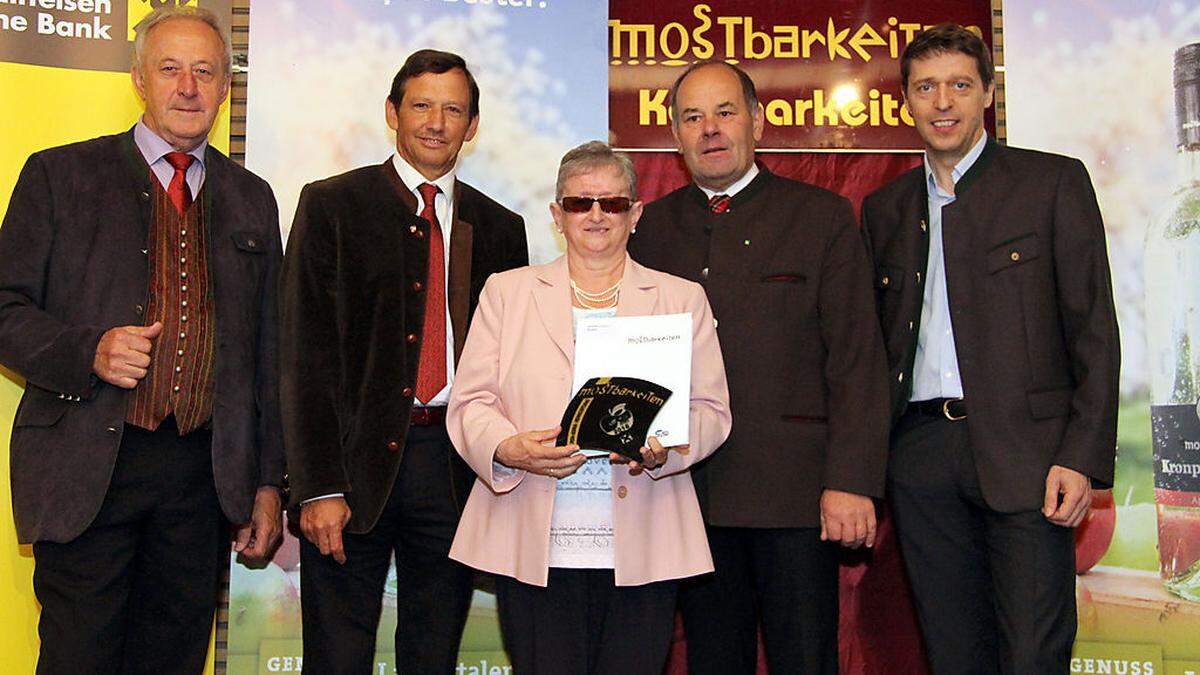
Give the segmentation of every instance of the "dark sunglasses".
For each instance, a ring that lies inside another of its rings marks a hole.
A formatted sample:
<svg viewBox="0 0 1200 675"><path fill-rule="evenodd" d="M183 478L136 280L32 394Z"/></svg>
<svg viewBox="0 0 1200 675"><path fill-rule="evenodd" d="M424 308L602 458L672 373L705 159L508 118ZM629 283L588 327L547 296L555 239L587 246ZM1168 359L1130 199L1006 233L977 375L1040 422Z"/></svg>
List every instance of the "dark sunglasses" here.
<svg viewBox="0 0 1200 675"><path fill-rule="evenodd" d="M591 210L593 203L599 203L601 210L606 213L613 214L624 213L630 210L633 202L630 198L621 196L609 197L599 197L565 196L561 198L560 204L563 210L570 213L585 213Z"/></svg>

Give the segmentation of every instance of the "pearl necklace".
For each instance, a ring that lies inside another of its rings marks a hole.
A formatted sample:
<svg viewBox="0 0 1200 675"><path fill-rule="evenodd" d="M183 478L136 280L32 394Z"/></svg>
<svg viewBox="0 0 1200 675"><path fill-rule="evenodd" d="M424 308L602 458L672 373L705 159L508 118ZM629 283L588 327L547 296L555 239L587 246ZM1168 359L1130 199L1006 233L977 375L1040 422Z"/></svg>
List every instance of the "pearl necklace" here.
<svg viewBox="0 0 1200 675"><path fill-rule="evenodd" d="M570 285L574 296L581 307L588 309L608 309L616 306L619 296L621 282L620 278L612 287L596 293L588 292L580 288L572 278Z"/></svg>

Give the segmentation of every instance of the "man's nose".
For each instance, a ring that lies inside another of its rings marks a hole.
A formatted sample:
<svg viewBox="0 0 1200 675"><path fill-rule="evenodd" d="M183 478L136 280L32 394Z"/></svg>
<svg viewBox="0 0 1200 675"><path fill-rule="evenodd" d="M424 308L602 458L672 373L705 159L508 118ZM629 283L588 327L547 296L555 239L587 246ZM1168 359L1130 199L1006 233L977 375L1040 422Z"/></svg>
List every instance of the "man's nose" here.
<svg viewBox="0 0 1200 675"><path fill-rule="evenodd" d="M177 89L180 94L188 97L195 96L198 92L196 77L190 71L184 70L181 74L177 81Z"/></svg>
<svg viewBox="0 0 1200 675"><path fill-rule="evenodd" d="M934 105L939 110L946 110L952 107L953 101L948 85L939 85L936 91L934 99Z"/></svg>
<svg viewBox="0 0 1200 675"><path fill-rule="evenodd" d="M433 107L426 119L426 123L429 128L439 130L443 128L445 116L441 108Z"/></svg>

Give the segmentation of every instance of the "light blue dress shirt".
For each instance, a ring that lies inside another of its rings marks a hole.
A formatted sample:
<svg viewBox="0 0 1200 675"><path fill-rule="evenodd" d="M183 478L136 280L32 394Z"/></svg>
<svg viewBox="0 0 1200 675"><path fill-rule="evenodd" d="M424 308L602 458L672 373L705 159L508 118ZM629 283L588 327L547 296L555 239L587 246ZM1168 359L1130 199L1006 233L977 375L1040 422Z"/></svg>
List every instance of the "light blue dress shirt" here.
<svg viewBox="0 0 1200 675"><path fill-rule="evenodd" d="M169 143L157 135L139 119L134 129L134 140L136 146L164 189L167 189L174 175L174 169L165 158L166 154L175 150ZM208 144L205 139L188 153L196 159L186 171L185 178L193 198L198 195L205 179L204 154Z"/></svg>
<svg viewBox="0 0 1200 675"><path fill-rule="evenodd" d="M938 185L927 156L924 162L927 184L929 224L929 250L918 339L913 371L913 386L909 401L919 401L940 398L957 398L963 396L947 290L943 245L942 208L955 201L956 196L945 191ZM955 185L980 156L987 142L987 135L983 134L980 139L952 170L952 178Z"/></svg>

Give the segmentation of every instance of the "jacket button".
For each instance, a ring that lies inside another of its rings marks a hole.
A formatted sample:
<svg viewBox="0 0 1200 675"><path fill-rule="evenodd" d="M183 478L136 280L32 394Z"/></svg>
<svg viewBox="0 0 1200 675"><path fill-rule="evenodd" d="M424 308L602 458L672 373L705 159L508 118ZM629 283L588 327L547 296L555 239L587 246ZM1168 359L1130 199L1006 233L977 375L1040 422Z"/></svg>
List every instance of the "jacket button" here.
<svg viewBox="0 0 1200 675"><path fill-rule="evenodd" d="M109 433L117 433L118 429L114 426L110 426L105 430Z"/></svg>
<svg viewBox="0 0 1200 675"><path fill-rule="evenodd" d="M415 233L414 234L415 237L419 239L423 239L425 235L425 234L423 230L417 229Z"/></svg>
<svg viewBox="0 0 1200 675"><path fill-rule="evenodd" d="M886 276L885 276L881 278L882 285L886 286L890 284L890 277Z"/></svg>
<svg viewBox="0 0 1200 675"><path fill-rule="evenodd" d="M418 337L414 334L409 333L411 334L406 335L406 339L405 337L407 343L412 344L416 342Z"/></svg>
<svg viewBox="0 0 1200 675"><path fill-rule="evenodd" d="M923 233L927 231L927 224L925 220L921 220L920 223L920 227Z"/></svg>
<svg viewBox="0 0 1200 675"><path fill-rule="evenodd" d="M389 451L395 452L399 450L400 446L398 442L394 440L390 440L387 444L387 447Z"/></svg>
<svg viewBox="0 0 1200 675"><path fill-rule="evenodd" d="M135 311L139 316L143 314L144 310L144 308L142 304L138 304L134 307Z"/></svg>
<svg viewBox="0 0 1200 675"><path fill-rule="evenodd" d="M423 282L418 281L414 281L411 285L411 289L415 292L421 292L424 288Z"/></svg>
<svg viewBox="0 0 1200 675"><path fill-rule="evenodd" d="M402 389L402 396L406 398L411 397L414 393L412 387L406 387Z"/></svg>
<svg viewBox="0 0 1200 675"><path fill-rule="evenodd" d="M1020 253L1017 251L1013 251L1010 255L1011 260L1015 262L1020 260Z"/></svg>
<svg viewBox="0 0 1200 675"><path fill-rule="evenodd" d="M617 496L622 499L626 498L628 491L626 486L620 486L617 492Z"/></svg>

